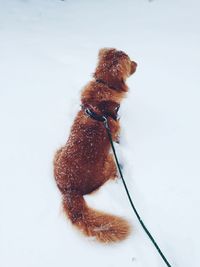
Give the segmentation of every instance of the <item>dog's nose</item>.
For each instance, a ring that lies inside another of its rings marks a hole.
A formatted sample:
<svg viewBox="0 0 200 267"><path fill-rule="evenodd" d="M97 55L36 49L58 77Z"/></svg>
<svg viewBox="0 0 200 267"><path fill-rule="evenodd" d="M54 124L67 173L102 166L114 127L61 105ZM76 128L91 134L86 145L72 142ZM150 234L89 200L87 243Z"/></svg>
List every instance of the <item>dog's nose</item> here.
<svg viewBox="0 0 200 267"><path fill-rule="evenodd" d="M136 70L137 66L137 63L133 61L131 61L131 73L129 74L133 74Z"/></svg>
<svg viewBox="0 0 200 267"><path fill-rule="evenodd" d="M133 61L132 60L132 64L136 67L135 68L137 67L137 63Z"/></svg>

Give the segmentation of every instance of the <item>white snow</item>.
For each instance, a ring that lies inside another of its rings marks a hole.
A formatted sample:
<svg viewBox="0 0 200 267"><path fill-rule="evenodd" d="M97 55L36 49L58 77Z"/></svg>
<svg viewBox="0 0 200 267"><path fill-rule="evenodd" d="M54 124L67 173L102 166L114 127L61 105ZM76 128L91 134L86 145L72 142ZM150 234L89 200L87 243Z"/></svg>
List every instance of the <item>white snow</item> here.
<svg viewBox="0 0 200 267"><path fill-rule="evenodd" d="M0 267L62 267L66 266L111 267L131 266L138 267L160 267L165 266L161 259L139 225L128 203L121 181L108 183L98 192L86 198L89 204L94 207L127 217L132 222L133 232L129 239L122 243L110 246L101 245L87 239L74 230L61 211L61 198L55 184L52 172L52 163L54 152L66 141L72 121L79 107L79 93L85 83L89 81L96 64L98 49L104 47L115 47L128 53L138 64L137 73L128 80L130 91L120 110L122 129L121 143L118 148L124 163L124 175L136 205L144 221L171 263L173 267L199 267L200 230L199 193L200 128L199 124L200 74L200 31L199 0L151 0L105 0L97 1L87 0L67 1L51 0L0 0L0 121L1 125L0 138L0 163Z"/></svg>

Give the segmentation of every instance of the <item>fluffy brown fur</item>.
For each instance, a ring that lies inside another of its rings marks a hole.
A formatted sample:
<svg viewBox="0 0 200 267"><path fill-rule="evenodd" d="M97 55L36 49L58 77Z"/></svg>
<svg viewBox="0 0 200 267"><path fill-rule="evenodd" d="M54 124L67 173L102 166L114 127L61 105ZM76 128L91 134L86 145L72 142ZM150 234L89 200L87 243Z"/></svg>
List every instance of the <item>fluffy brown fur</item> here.
<svg viewBox="0 0 200 267"><path fill-rule="evenodd" d="M114 141L118 141L120 125L119 127L119 120L116 120L116 111L128 88L125 82L126 78L135 72L137 64L131 60L124 52L113 49L108 49L104 48L99 51L99 57L97 67L94 75L94 79L86 85L82 92L81 99L83 109L79 111L72 126L70 135L67 142L62 148L57 151L54 161L54 173L58 188L62 194L64 210L73 224L81 230L86 236L95 237L98 241L107 243L119 241L125 239L130 231L130 227L127 221L119 217L107 214L90 208L85 201L83 196L96 190L108 180L113 179L117 176L117 172L113 157L110 151L110 143L105 129L103 123L95 120L91 118L85 113L84 108L90 108L99 115L107 115L112 137Z"/></svg>

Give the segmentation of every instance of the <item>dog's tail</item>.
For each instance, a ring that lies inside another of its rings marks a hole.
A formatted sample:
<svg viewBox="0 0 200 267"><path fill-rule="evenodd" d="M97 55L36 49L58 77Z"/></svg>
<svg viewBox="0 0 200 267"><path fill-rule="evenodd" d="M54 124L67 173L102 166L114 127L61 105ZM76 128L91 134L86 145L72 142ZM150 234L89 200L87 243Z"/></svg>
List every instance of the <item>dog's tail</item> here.
<svg viewBox="0 0 200 267"><path fill-rule="evenodd" d="M74 191L70 191L65 193L63 197L63 204L64 210L73 224L87 236L89 237L93 237L97 240L104 243L118 242L124 239L129 235L130 231L130 226L127 221L119 217L110 215L99 211L94 210L88 207L82 195Z"/></svg>

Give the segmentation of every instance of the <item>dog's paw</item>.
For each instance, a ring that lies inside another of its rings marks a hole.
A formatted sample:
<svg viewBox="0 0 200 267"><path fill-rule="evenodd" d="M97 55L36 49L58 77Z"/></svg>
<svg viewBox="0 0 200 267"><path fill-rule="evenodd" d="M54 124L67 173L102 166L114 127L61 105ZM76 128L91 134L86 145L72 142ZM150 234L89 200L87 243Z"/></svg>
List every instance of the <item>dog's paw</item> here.
<svg viewBox="0 0 200 267"><path fill-rule="evenodd" d="M118 144L120 144L120 137L118 135L116 138L115 136L114 142Z"/></svg>

